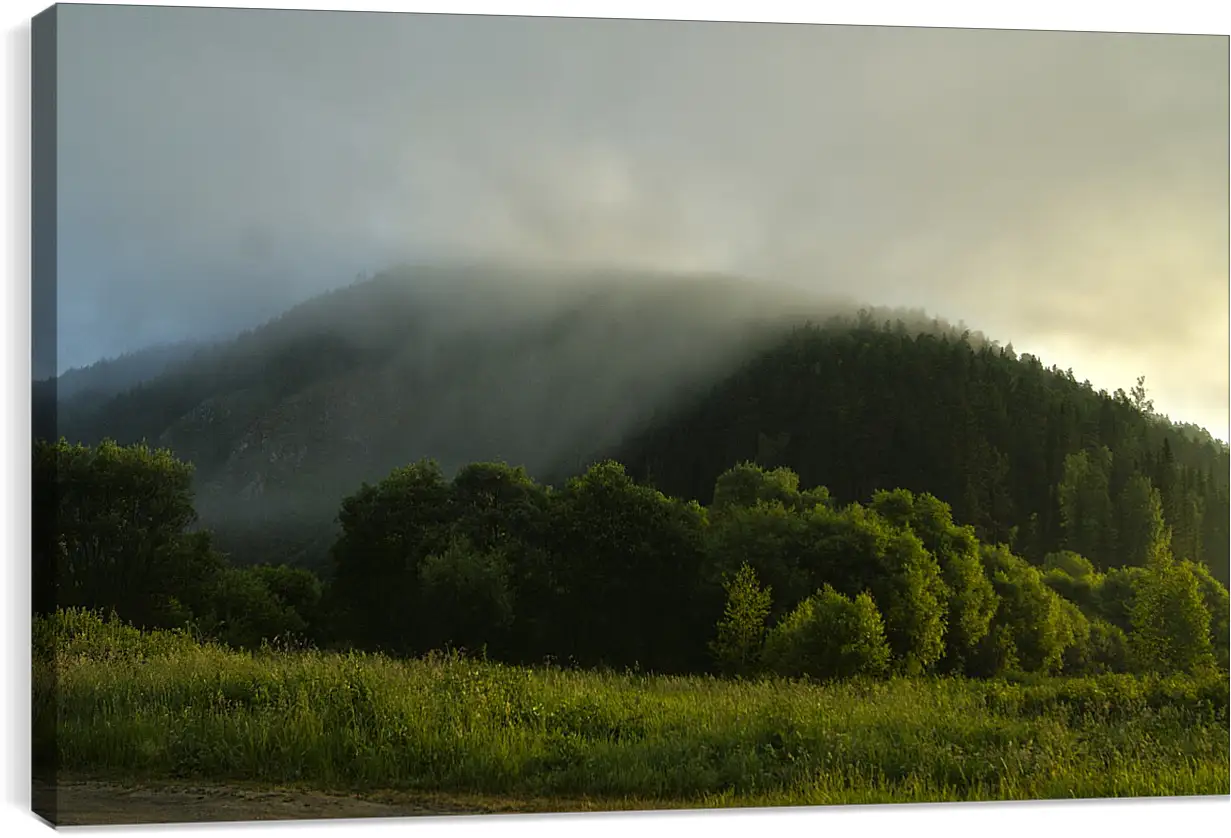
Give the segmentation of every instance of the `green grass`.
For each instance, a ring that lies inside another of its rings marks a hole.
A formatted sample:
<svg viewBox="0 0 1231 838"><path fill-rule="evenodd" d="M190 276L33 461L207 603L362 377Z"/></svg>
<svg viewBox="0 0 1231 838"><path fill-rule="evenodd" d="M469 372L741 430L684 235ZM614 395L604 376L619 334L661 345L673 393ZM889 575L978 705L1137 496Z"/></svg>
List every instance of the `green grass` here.
<svg viewBox="0 0 1231 838"><path fill-rule="evenodd" d="M1229 794L1228 684L1225 675L1163 678L1124 676L987 681L950 678L812 684L779 680L748 682L520 668L453 658L400 662L377 656L297 652L239 653L173 633L144 634L74 612L35 624L35 742L55 748L62 772L142 779L184 778L290 784L334 790L395 790L600 800L704 806Z"/></svg>

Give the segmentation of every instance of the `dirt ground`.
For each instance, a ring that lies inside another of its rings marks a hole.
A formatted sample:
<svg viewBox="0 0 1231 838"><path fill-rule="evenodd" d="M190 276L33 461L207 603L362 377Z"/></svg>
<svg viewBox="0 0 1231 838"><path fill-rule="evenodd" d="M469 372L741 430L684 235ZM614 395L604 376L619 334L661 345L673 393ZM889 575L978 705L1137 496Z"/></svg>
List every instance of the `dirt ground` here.
<svg viewBox="0 0 1231 838"><path fill-rule="evenodd" d="M389 792L358 796L294 789L194 783L153 783L125 784L102 781L61 779L54 788L54 803L49 786L35 784L35 811L51 809L55 814L47 818L59 826L348 818L475 814L536 810L533 806L525 808L438 796ZM53 813L42 811L44 818Z"/></svg>

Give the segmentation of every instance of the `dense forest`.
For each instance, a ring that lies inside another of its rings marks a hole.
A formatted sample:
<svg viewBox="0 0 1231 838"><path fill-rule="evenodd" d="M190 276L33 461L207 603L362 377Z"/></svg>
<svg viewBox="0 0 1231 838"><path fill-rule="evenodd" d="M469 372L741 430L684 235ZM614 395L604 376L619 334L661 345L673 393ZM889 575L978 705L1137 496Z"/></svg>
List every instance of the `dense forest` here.
<svg viewBox="0 0 1231 838"><path fill-rule="evenodd" d="M1203 431L1156 415L1143 381L1111 395L978 335L916 313L858 310L713 278L671 282L611 275L517 284L445 271L414 283L396 272L319 297L232 342L174 349L163 370L106 399L45 402L35 452L36 580L40 613L66 607L101 609L143 628L184 628L244 649L275 641L372 650L403 657L459 647L518 664L552 661L663 672L814 676L1185 671L1227 662L1228 447ZM76 393L92 390L85 372Z"/></svg>
<svg viewBox="0 0 1231 838"><path fill-rule="evenodd" d="M496 463L469 464L450 481L431 460L406 466L346 497L339 511L341 534L331 548L332 574L324 583L308 570L268 565L233 567L213 549L208 532L194 529L190 466L163 450L106 443L94 448L60 442L35 446L35 582L38 613L74 607L110 612L141 628L185 628L243 649L273 642L365 649L402 657L458 648L517 664L550 660L586 667L630 668L662 673L773 674L819 678L944 673L989 677L1012 673L1196 672L1227 665L1228 591L1201 564L1174 557L1159 492L1144 480L1137 563L1102 569L1074 550L1051 553L1036 567L1001 544L985 544L936 497L903 489L874 492L865 502L841 503L823 486L802 488L794 471L740 463L718 476L707 507L636 483L616 461L599 462L558 490L537 483L522 469Z"/></svg>
<svg viewBox="0 0 1231 838"><path fill-rule="evenodd" d="M824 485L840 503L866 502L875 491L901 488L942 498L983 542L1004 545L1036 566L1061 549L1082 553L1099 569L1142 564L1141 511L1151 488L1157 489L1176 556L1206 565L1225 585L1228 579L1229 449L1204 431L1155 414L1142 380L1127 392L1105 393L981 336L914 312L870 310L803 297L800 291L721 279L615 275L534 277L481 271L404 269L318 297L231 342L202 347L168 362L165 371L86 408L61 397L57 416L42 387L43 436L96 445L106 438L167 448L194 466L195 508L217 544L236 564L289 563L329 577L340 502L362 483L380 481L394 468L431 456L448 475L472 462L501 461L523 465L532 477L558 487L605 458L624 463L635 481L707 506L717 476L739 461L790 469L807 485Z"/></svg>
<svg viewBox="0 0 1231 838"><path fill-rule="evenodd" d="M773 348L758 355L669 420L655 425L610 453L630 465L632 474L678 496L704 499L717 476L737 460L792 468L806 484L823 484L845 503L863 499L876 490L905 487L947 499L958 519L972 525L981 540L1005 544L1038 565L1048 553L1068 548L1087 556L1099 569L1144 562L1140 527L1150 489L1157 489L1178 556L1205 563L1225 585L1229 576L1228 483L1231 467L1227 447L1197 428L1176 425L1155 414L1141 378L1129 392L1099 393L1068 371L1044 368L1038 359L986 344L977 347L956 334L912 333L903 322L876 324L866 315L846 328L801 327Z"/></svg>
<svg viewBox="0 0 1231 838"><path fill-rule="evenodd" d="M195 340L155 345L116 357L101 360L84 367L74 367L55 377L35 381L32 388L33 424L37 435L47 438L55 438L57 426L70 429L82 417L92 416L100 407L118 396L160 376L200 352L207 345Z"/></svg>
<svg viewBox="0 0 1231 838"><path fill-rule="evenodd" d="M338 503L359 483L381 479L391 468L431 455L450 472L469 462L496 459L523 464L536 475L559 469L579 470L600 448L617 444L632 428L642 426L681 394L710 381L768 340L773 326L795 317L799 294L764 288L755 295L733 280L602 273L591 276L417 269L381 275L309 301L232 341L202 348L190 358L89 410L61 409L43 436L96 444L105 438L166 446L194 464L199 513L227 551L241 564L278 559L324 571Z"/></svg>

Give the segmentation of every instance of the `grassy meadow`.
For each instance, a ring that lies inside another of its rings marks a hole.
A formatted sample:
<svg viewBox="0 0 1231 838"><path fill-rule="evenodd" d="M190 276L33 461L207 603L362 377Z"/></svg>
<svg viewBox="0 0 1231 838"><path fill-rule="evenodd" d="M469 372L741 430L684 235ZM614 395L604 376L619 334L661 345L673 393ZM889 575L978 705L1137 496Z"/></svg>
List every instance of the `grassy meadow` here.
<svg viewBox="0 0 1231 838"><path fill-rule="evenodd" d="M710 806L1226 794L1229 790L1228 684L1224 674L1151 679L1127 675L987 681L940 678L819 684L778 680L751 682L520 668L452 657L400 662L379 656L301 651L238 652L170 632L144 633L79 612L62 612L35 625L35 751L56 754L62 773L139 780L179 778L288 784L334 791L403 790L607 802L613 809L636 805Z"/></svg>

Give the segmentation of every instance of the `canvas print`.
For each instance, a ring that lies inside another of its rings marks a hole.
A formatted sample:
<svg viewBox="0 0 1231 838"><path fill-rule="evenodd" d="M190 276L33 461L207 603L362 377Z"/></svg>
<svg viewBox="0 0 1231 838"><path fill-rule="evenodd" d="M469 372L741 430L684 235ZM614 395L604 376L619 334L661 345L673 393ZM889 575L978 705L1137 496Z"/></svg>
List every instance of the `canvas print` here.
<svg viewBox="0 0 1231 838"><path fill-rule="evenodd" d="M1228 795L1228 37L1216 36L61 4L33 19L33 808L53 824L83 824Z"/></svg>

